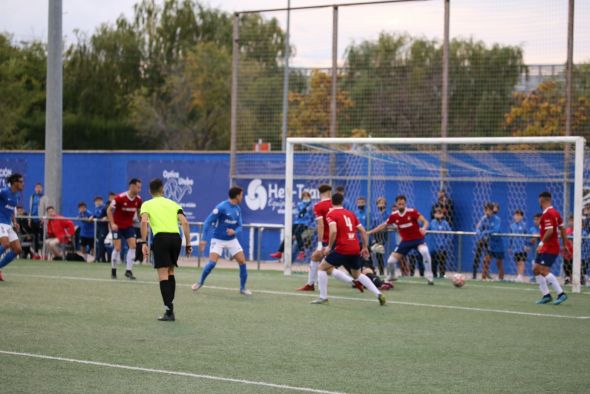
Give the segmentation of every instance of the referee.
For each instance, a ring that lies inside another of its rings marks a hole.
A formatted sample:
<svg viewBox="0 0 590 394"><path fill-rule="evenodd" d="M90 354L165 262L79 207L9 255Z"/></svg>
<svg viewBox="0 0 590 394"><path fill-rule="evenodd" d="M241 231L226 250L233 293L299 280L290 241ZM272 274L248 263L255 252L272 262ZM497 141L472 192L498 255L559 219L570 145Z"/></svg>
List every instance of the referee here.
<svg viewBox="0 0 590 394"><path fill-rule="evenodd" d="M175 321L173 303L176 285L174 273L182 243L179 230L178 221L182 226L186 242L186 256L190 255L192 251L190 243L190 231L188 222L180 206L175 202L164 197L162 179L153 179L149 186L152 199L142 204L141 211L141 238L143 242L142 252L147 259L149 252L147 244L148 232L148 222L154 235L153 243L154 265L158 273L161 294L166 310L164 315L157 319L161 321Z"/></svg>

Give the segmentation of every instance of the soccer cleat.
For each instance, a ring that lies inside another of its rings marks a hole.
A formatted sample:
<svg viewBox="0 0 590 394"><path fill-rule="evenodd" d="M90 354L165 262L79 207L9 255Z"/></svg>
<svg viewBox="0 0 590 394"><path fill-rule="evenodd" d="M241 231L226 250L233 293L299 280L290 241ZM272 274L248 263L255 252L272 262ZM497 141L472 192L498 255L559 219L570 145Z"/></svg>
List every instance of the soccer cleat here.
<svg viewBox="0 0 590 394"><path fill-rule="evenodd" d="M315 291L315 287L314 284L307 284L302 287L296 290L299 291Z"/></svg>
<svg viewBox="0 0 590 394"><path fill-rule="evenodd" d="M202 284L198 282L194 283L191 287L192 291L196 292L197 291L202 287Z"/></svg>
<svg viewBox="0 0 590 394"><path fill-rule="evenodd" d="M379 304L382 306L384 306L386 303L386 299L384 295L382 294L381 293L378 297Z"/></svg>
<svg viewBox="0 0 590 394"><path fill-rule="evenodd" d="M567 295L565 293L561 293L553 303L555 305L559 305L564 302L568 299Z"/></svg>
<svg viewBox="0 0 590 394"><path fill-rule="evenodd" d="M274 258L275 259L280 259L282 256L282 252L275 252L271 254L270 253L270 257Z"/></svg>
<svg viewBox="0 0 590 394"><path fill-rule="evenodd" d="M357 289L362 293L364 292L364 286L359 281L355 280L353 280L353 287Z"/></svg>
<svg viewBox="0 0 590 394"><path fill-rule="evenodd" d="M240 294L247 296L251 296L252 294L252 292L250 290L246 289L241 289L240 292Z"/></svg>
<svg viewBox="0 0 590 394"><path fill-rule="evenodd" d="M544 295L540 300L536 301L536 304L546 304L551 302L552 300L552 298L550 294L546 294L548 295Z"/></svg>
<svg viewBox="0 0 590 394"><path fill-rule="evenodd" d="M130 280L136 280L136 278L131 271L126 271L125 273L125 277L126 277Z"/></svg>
<svg viewBox="0 0 590 394"><path fill-rule="evenodd" d="M0 272L0 281L4 281L3 275L1 269Z"/></svg>
<svg viewBox="0 0 590 394"><path fill-rule="evenodd" d="M164 315L161 316L156 320L161 321L175 321L175 316L173 312L168 313L167 311Z"/></svg>
<svg viewBox="0 0 590 394"><path fill-rule="evenodd" d="M304 251L300 251L297 256L296 259L298 261L304 260L305 256L305 252Z"/></svg>
<svg viewBox="0 0 590 394"><path fill-rule="evenodd" d="M434 281L432 280L428 280L428 285L433 286L434 285Z"/></svg>
<svg viewBox="0 0 590 394"><path fill-rule="evenodd" d="M322 304L326 304L330 301L327 299L319 298L311 302L311 304L315 304L317 305Z"/></svg>

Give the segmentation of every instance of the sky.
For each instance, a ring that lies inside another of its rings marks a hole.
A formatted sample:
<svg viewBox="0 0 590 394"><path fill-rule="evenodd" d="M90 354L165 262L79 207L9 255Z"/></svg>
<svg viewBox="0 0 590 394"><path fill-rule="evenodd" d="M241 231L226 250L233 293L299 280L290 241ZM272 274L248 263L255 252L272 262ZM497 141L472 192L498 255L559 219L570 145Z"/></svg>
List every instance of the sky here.
<svg viewBox="0 0 590 394"><path fill-rule="evenodd" d="M567 23L567 0L452 0L451 5L451 37L476 38L490 45L496 43L523 46L526 64L564 64L566 57ZM354 42L376 39L380 32L404 32L428 38L441 39L443 32L443 0L431 0L409 3L340 7L338 17L339 28L338 51L341 64L347 46ZM300 67L328 67L331 63L332 27L332 8L318 10L296 11L291 12L291 42L297 50L291 64ZM90 34L102 23L112 23L122 14L130 18L133 14L133 5L139 0L63 0L63 31L66 42L74 42L75 29ZM16 41L47 40L47 0L0 0L0 32L11 33ZM574 62L590 61L590 0L576 0ZM230 12L286 7L288 0L204 0L202 3ZM311 5L358 2L363 0L291 0L291 7ZM267 18L277 17L283 29L286 25L286 12L262 13Z"/></svg>

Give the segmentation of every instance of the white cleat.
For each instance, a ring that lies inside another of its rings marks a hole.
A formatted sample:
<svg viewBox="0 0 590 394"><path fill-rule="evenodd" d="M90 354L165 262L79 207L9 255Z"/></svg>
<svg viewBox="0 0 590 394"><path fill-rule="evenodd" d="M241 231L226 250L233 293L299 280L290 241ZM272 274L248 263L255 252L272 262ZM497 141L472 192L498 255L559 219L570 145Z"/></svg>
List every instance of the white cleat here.
<svg viewBox="0 0 590 394"><path fill-rule="evenodd" d="M203 285L198 282L194 283L191 287L192 291L195 292L199 290L202 286Z"/></svg>
<svg viewBox="0 0 590 394"><path fill-rule="evenodd" d="M247 296L251 296L252 294L252 292L250 290L246 289L242 289L241 291L240 289L240 294Z"/></svg>

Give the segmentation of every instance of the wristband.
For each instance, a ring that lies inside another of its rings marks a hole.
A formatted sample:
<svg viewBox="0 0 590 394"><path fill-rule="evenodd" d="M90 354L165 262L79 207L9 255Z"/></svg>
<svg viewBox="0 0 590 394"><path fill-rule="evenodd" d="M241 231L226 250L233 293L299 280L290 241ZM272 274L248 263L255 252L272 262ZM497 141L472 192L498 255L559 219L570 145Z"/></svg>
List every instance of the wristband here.
<svg viewBox="0 0 590 394"><path fill-rule="evenodd" d="M539 248L543 247L544 244L543 241L540 241L538 245L538 249Z"/></svg>
<svg viewBox="0 0 590 394"><path fill-rule="evenodd" d="M324 249L323 248L323 243L320 241L318 241L317 251L318 250Z"/></svg>

